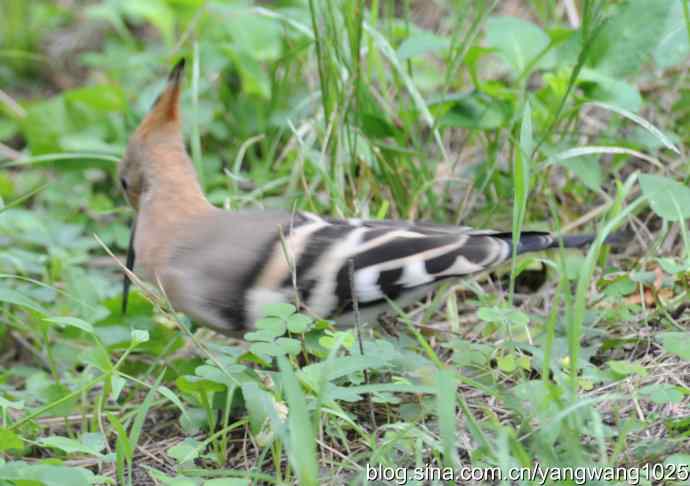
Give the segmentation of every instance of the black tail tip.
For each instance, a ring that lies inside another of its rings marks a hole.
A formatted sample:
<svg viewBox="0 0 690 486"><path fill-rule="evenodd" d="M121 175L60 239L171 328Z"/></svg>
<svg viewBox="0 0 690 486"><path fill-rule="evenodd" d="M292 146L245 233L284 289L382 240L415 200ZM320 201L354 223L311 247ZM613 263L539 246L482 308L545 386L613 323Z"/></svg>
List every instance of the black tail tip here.
<svg viewBox="0 0 690 486"><path fill-rule="evenodd" d="M182 57L173 68L169 74L168 81L177 84L180 80L184 71L186 63L186 58Z"/></svg>

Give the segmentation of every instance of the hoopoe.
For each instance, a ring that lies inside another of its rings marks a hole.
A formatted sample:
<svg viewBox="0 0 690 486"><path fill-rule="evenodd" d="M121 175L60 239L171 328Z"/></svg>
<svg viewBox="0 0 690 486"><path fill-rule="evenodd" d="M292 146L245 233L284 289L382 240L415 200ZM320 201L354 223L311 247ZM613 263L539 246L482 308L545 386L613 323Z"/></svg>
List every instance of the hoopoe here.
<svg viewBox="0 0 690 486"><path fill-rule="evenodd" d="M211 205L204 195L184 143L181 127L180 96L184 63L183 59L172 70L165 89L131 137L119 167L120 183L128 201L136 212L130 256L136 255L140 275L151 283L160 285L175 310L182 311L200 323L230 335L251 328L267 304L297 301L316 316L335 319L338 325L351 324L355 302L366 318L384 312L390 299L404 304L420 297L444 280L485 271L510 259L513 251L512 234L440 224L354 219L338 220L303 212L256 210L226 211ZM566 247L580 247L592 241L592 236L570 236L560 239L543 232L523 232L517 247L518 254L558 247L561 242Z"/></svg>

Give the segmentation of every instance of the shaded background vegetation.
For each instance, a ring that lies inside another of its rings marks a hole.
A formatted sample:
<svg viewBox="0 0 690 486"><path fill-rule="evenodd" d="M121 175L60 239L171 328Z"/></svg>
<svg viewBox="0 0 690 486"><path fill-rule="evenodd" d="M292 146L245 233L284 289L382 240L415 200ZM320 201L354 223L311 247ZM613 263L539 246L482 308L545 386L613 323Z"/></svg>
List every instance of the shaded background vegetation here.
<svg viewBox="0 0 690 486"><path fill-rule="evenodd" d="M0 5L0 305L0 485L29 479L46 484L135 484L362 483L365 465L526 466L688 464L690 331L686 314L690 247L685 220L690 216L686 143L690 132L689 21L687 0L574 1L380 0L233 2L190 0L35 1L5 0ZM130 133L161 90L169 67L183 55L190 62L183 99L186 139L206 194L213 203L230 209L259 206L305 209L327 215L431 220L518 231L522 228L605 234L624 224L629 237L621 249L549 254L516 262L507 273L449 284L423 303L396 316L399 337L366 327L361 349L353 332L339 332L280 307L247 346L197 329L152 294L136 292L128 317L120 316L120 269L105 248L123 259L132 215L116 184L115 169Z"/></svg>

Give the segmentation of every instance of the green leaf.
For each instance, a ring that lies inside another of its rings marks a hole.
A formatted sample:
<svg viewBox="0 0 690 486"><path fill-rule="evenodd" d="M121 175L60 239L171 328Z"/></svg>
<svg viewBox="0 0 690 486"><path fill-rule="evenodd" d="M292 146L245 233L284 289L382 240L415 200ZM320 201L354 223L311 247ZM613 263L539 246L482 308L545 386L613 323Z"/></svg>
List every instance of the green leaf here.
<svg viewBox="0 0 690 486"><path fill-rule="evenodd" d="M690 271L690 262L687 261L683 262L678 262L672 258L664 257L660 258L657 258L657 261L663 270L667 273L673 275L680 273L684 273Z"/></svg>
<svg viewBox="0 0 690 486"><path fill-rule="evenodd" d="M271 316L286 319L290 316L295 313L297 309L294 305L285 303L280 303L276 304L268 304L263 307L263 311L265 316Z"/></svg>
<svg viewBox="0 0 690 486"><path fill-rule="evenodd" d="M239 72L242 82L242 90L247 94L257 96L267 101L271 98L271 80L261 64L247 54L232 52L227 53L234 59L236 68Z"/></svg>
<svg viewBox="0 0 690 486"><path fill-rule="evenodd" d="M250 346L250 351L256 354L261 355L278 356L286 354L287 350L282 348L281 346L275 343L271 342L258 342Z"/></svg>
<svg viewBox="0 0 690 486"><path fill-rule="evenodd" d="M438 120L439 127L450 127L465 128L485 130L492 130L506 125L510 116L510 109L508 104L482 93L473 93L462 97L452 102L450 107Z"/></svg>
<svg viewBox="0 0 690 486"><path fill-rule="evenodd" d="M214 381L203 379L199 377L190 375L184 375L178 377L176 380L176 385L183 393L194 394L199 393L222 392L226 390L225 386Z"/></svg>
<svg viewBox="0 0 690 486"><path fill-rule="evenodd" d="M515 357L512 353L506 355L497 357L497 363L499 368L506 373L512 373L517 369L517 365Z"/></svg>
<svg viewBox="0 0 690 486"><path fill-rule="evenodd" d="M193 438L187 437L182 441L167 449L166 453L172 458L176 460L178 464L183 464L196 459L203 450L203 443Z"/></svg>
<svg viewBox="0 0 690 486"><path fill-rule="evenodd" d="M496 49L507 63L512 67L514 77L520 76L530 63L536 59L550 43L548 35L538 26L530 22L514 17L489 17L486 26L486 42L488 47ZM549 69L553 67L556 59L553 51L549 51L536 63L535 68Z"/></svg>
<svg viewBox="0 0 690 486"><path fill-rule="evenodd" d="M0 408L10 408L18 410L20 410L24 409L24 401L22 400L16 401L12 401L0 396Z"/></svg>
<svg viewBox="0 0 690 486"><path fill-rule="evenodd" d="M649 57L662 38L668 17L671 13L673 1L665 0L630 0L621 4L610 17L592 44L589 51L588 64L596 70L613 78L619 78L637 73L642 65Z"/></svg>
<svg viewBox="0 0 690 486"><path fill-rule="evenodd" d="M291 338L280 338L276 341L276 345L280 347L283 352L282 354L287 354L294 355L298 354L301 350L301 343L299 340Z"/></svg>
<svg viewBox="0 0 690 486"><path fill-rule="evenodd" d="M690 218L690 188L668 177L648 174L642 174L639 178L643 195L648 198L652 209L657 215L669 221L678 221L682 219Z"/></svg>
<svg viewBox="0 0 690 486"><path fill-rule="evenodd" d="M111 377L111 393L109 399L115 403L118 399L126 383L126 379L118 374L113 374Z"/></svg>
<svg viewBox="0 0 690 486"><path fill-rule="evenodd" d="M612 371L619 375L626 376L636 374L645 377L648 373L645 367L640 364L636 362L632 362L625 360L612 360L607 362Z"/></svg>
<svg viewBox="0 0 690 486"><path fill-rule="evenodd" d="M273 329L262 329L258 331L249 332L245 333L244 338L248 341L259 341L272 342L276 338L283 335L285 331L281 332L279 330Z"/></svg>
<svg viewBox="0 0 690 486"><path fill-rule="evenodd" d="M670 384L662 383L658 383L643 387L640 391L640 395L648 399L657 404L676 403L680 403L683 399L685 395L679 388Z"/></svg>
<svg viewBox="0 0 690 486"><path fill-rule="evenodd" d="M68 91L62 94L67 102L77 107L81 105L88 109L106 113L111 112L124 112L127 108L127 101L125 93L119 86L110 84L88 86Z"/></svg>
<svg viewBox="0 0 690 486"><path fill-rule="evenodd" d="M663 34L653 53L654 59L657 65L661 69L666 69L686 61L690 52L690 45L685 17L684 17L682 1L672 1L671 13L667 16L665 25L662 30Z"/></svg>
<svg viewBox="0 0 690 486"><path fill-rule="evenodd" d="M84 453L100 457L102 457L101 451L105 448L105 442L102 434L97 433L101 440L94 440L94 437L87 437L87 441L81 440L76 440L71 438L60 436L52 436L41 438L37 441L41 446L51 448L58 449L68 454L77 453Z"/></svg>
<svg viewBox="0 0 690 486"><path fill-rule="evenodd" d="M147 330L135 329L131 331L131 340L133 344L137 344L146 343L149 339L149 333Z"/></svg>
<svg viewBox="0 0 690 486"><path fill-rule="evenodd" d="M303 314L294 314L288 318L287 323L287 327L290 332L294 333L301 334L307 331L310 327L313 322L312 318Z"/></svg>
<svg viewBox="0 0 690 486"><path fill-rule="evenodd" d="M300 485L315 486L319 484L319 470L316 452L316 440L309 412L304 394L296 378L291 364L283 357L279 357L278 362L284 384L288 407L289 445L287 449L289 460Z"/></svg>
<svg viewBox="0 0 690 486"><path fill-rule="evenodd" d="M253 434L257 435L272 415L274 420L277 420L277 406L275 398L273 394L266 391L261 388L255 382L249 382L241 385L242 395L244 399L249 417L250 429Z"/></svg>
<svg viewBox="0 0 690 486"><path fill-rule="evenodd" d="M208 480L204 482L202 486L250 486L252 482L248 479L236 478L217 478Z"/></svg>
<svg viewBox="0 0 690 486"><path fill-rule="evenodd" d="M148 21L160 31L162 37L168 45L172 45L174 41L175 16L173 11L164 0L148 0L143 2L139 0L124 0L120 5L123 11L129 16L135 19L142 19Z"/></svg>
<svg viewBox="0 0 690 486"><path fill-rule="evenodd" d="M631 294L637 287L635 282L626 275L622 275L609 283L608 284L603 291L605 296L612 298L619 298Z"/></svg>
<svg viewBox="0 0 690 486"><path fill-rule="evenodd" d="M39 102L31 105L27 110L27 115L21 121L23 133L24 133L33 156L60 151L61 147L59 141L61 135L67 131L70 124L65 107L64 99L61 95L48 100Z"/></svg>
<svg viewBox="0 0 690 486"><path fill-rule="evenodd" d="M277 317L269 316L258 320L255 324L256 328L260 331L264 331L266 335L270 334L276 337L283 335L286 331L287 326L284 317Z"/></svg>
<svg viewBox="0 0 690 486"><path fill-rule="evenodd" d="M668 352L674 354L687 361L690 361L690 332L664 332L666 333L661 333L656 336L657 340L660 341L664 349Z"/></svg>
<svg viewBox="0 0 690 486"><path fill-rule="evenodd" d="M12 449L21 449L25 446L19 435L12 431L8 429L4 428L0 428L0 453Z"/></svg>
<svg viewBox="0 0 690 486"><path fill-rule="evenodd" d="M510 326L518 326L525 327L529 322L529 316L521 311L511 307L480 307L476 315L482 320L488 322L497 323Z"/></svg>
<svg viewBox="0 0 690 486"><path fill-rule="evenodd" d="M51 464L29 464L19 461L0 464L0 480L17 482L15 484L29 485L34 486L37 482L43 486L90 486L96 482L96 476L90 471L80 467L73 467Z"/></svg>
<svg viewBox="0 0 690 486"><path fill-rule="evenodd" d="M681 453L677 453L670 456L664 460L664 465L671 465L684 466L684 468L678 468L676 472L686 475L689 467L690 467L690 454Z"/></svg>
<svg viewBox="0 0 690 486"><path fill-rule="evenodd" d="M580 179L590 189L594 191L600 190L604 179L602 168L598 158L591 156L580 156L567 159L558 160L557 163L567 168Z"/></svg>
<svg viewBox="0 0 690 486"><path fill-rule="evenodd" d="M436 35L430 32L424 31L410 36L406 40L402 42L398 50L398 58L402 61L414 57L443 50L448 49L450 45L450 39Z"/></svg>
<svg viewBox="0 0 690 486"><path fill-rule="evenodd" d="M12 304L32 310L45 315L46 311L39 304L32 299L8 287L0 286L0 302Z"/></svg>
<svg viewBox="0 0 690 486"><path fill-rule="evenodd" d="M62 317L54 317L42 319L45 321L51 323L56 324L62 328L70 326L80 329L90 334L94 334L94 329L91 324L81 319L69 316Z"/></svg>
<svg viewBox="0 0 690 486"><path fill-rule="evenodd" d="M594 88L585 91L591 99L601 101L627 110L633 113L639 112L642 106L642 98L637 88L633 85L623 80L598 71L583 67L580 72L578 80L578 84L586 89L587 82L593 84Z"/></svg>

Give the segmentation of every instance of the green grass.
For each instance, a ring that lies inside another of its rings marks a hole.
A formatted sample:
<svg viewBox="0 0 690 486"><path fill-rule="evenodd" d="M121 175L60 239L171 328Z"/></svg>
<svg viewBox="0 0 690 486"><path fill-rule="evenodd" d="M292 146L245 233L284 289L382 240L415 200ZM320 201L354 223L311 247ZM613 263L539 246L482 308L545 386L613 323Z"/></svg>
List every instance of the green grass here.
<svg viewBox="0 0 690 486"><path fill-rule="evenodd" d="M368 471L381 467L513 468L550 467L665 467L667 484L680 483L690 464L690 321L685 310L690 284L688 140L690 113L688 1L545 1L289 0L273 2L168 1L106 2L77 7L68 2L12 2L0 25L0 99L0 484L158 484L191 485L299 484L366 484ZM140 287L132 294L128 316L120 315L121 269L132 215L118 189L114 168L130 133L158 94L170 66L183 55L191 62L183 98L185 136L207 195L217 206L301 208L326 215L427 220L520 232L527 229L598 235L589 250L558 250L517 260L498 272L448 284L412 308L393 308L386 330L372 322L344 332L286 306L276 306L243 341L220 337L173 312L163 297ZM603 241L624 227L626 244L611 250ZM579 27L572 26L564 6L578 5Z"/></svg>

